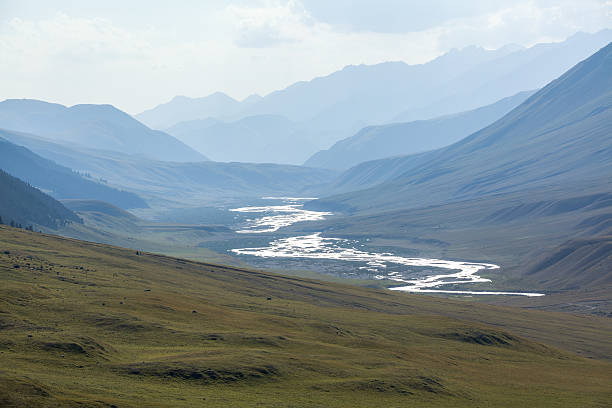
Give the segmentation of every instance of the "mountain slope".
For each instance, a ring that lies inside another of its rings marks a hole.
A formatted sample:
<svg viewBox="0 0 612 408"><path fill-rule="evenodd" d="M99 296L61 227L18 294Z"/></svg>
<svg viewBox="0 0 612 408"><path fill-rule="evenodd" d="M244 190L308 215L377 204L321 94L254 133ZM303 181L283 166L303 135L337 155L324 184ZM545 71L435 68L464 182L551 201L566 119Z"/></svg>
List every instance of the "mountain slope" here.
<svg viewBox="0 0 612 408"><path fill-rule="evenodd" d="M2 223L7 224L11 223L20 224L24 226L38 225L48 227L53 229L63 225L69 222L75 222L80 223L81 221L73 212L69 210L56 200L37 189L1 170L0 171L0 216Z"/></svg>
<svg viewBox="0 0 612 408"><path fill-rule="evenodd" d="M71 107L34 100L20 99L0 101L0 128L36 134L62 141L79 144L83 146L114 151L162 160L185 162L207 160L202 155L166 133L150 129L127 114L109 105L76 105Z"/></svg>
<svg viewBox="0 0 612 408"><path fill-rule="evenodd" d="M316 205L323 206L332 205L364 211L380 211L385 209L406 208L469 198L490 194L537 188L554 185L585 185L608 180L612 174L612 78L612 45L611 43L542 89L497 122L448 147L416 155L363 163L345 172L328 191L354 190L379 183L384 183L366 190L337 196L320 201Z"/></svg>
<svg viewBox="0 0 612 408"><path fill-rule="evenodd" d="M268 114L280 114L294 121L312 121L322 128L341 130L392 121L403 122L430 118L476 108L528 89L538 89L612 40L612 30L605 30L595 34L578 34L561 43L542 44L526 49L506 47L493 51L472 47L452 51L423 65L408 65L402 62L391 62L368 66L350 66L324 77L320 77L307 82L299 82L285 89L268 94L260 101L244 111L241 115ZM398 119L397 115L406 111L415 113Z"/></svg>
<svg viewBox="0 0 612 408"><path fill-rule="evenodd" d="M234 114L242 107L240 102L221 92L217 92L205 97L197 98L191 98L183 96L177 96L170 101L136 115L135 118L153 129L165 129L173 125L184 121L200 119L204 119L208 117L223 118ZM252 96L245 100L246 106L257 101L257 96Z"/></svg>
<svg viewBox="0 0 612 408"><path fill-rule="evenodd" d="M13 175L47 192L58 199L74 198L91 199L106 201L123 208L147 208L146 202L136 194L116 189L87 179L67 168L37 155L24 147L12 143L0 137L0 168ZM0 136L7 136L11 133L0 130Z"/></svg>
<svg viewBox="0 0 612 408"><path fill-rule="evenodd" d="M309 138L320 140L316 150L327 149L337 141L351 136L366 126L428 119L478 108L528 89L538 89L612 40L612 29L593 34L577 34L560 43L540 44L526 49L515 46L506 46L496 50L487 50L473 46L449 52L425 64L409 65L403 62L386 62L374 65L349 66L325 76L295 83L287 87L246 103L242 102L236 111L226 110L195 109L196 113L177 117L175 123L163 122L168 126L183 121L206 118L211 116L228 121L234 121L248 116L271 115L282 116L300 125ZM263 138L259 141L266 146L267 141ZM197 107L197 100L191 102ZM185 108L184 113L192 109Z"/></svg>
<svg viewBox="0 0 612 408"><path fill-rule="evenodd" d="M530 265L525 276L539 285L562 290L574 289L586 287L599 287L612 285L612 236L605 236L585 239L576 239L566 242L535 261Z"/></svg>
<svg viewBox="0 0 612 408"><path fill-rule="evenodd" d="M471 407L550 406L553 398L555 407L605 407L612 396L608 385L612 323L609 319L485 306L473 302L406 295L184 260L154 254L0 227L0 260L2 311L0 315L0 405L8 407L70 407L77 406L160 407L231 406L370 407L374 406ZM573 350L594 358L584 358L563 350ZM36 271L28 266L35 259Z"/></svg>
<svg viewBox="0 0 612 408"><path fill-rule="evenodd" d="M51 140L17 132L0 131L0 135L13 143L21 145L46 158L96 178L105 180L113 185L128 189L147 199L148 205L178 203L189 203L199 207L204 202L211 204L225 201L229 198L241 196L288 195L299 194L306 186L327 184L338 175L335 171L296 166L269 164L201 162L195 163L183 163L156 161L119 153L83 148L75 145L69 146Z"/></svg>
<svg viewBox="0 0 612 408"><path fill-rule="evenodd" d="M201 152L206 152L207 156L216 161L229 162L276 163L287 164L302 164L310 154L318 149L321 143L314 134L306 131L299 125L279 115L249 116L233 122L225 122L209 118L207 119L182 122L168 128L167 132L183 142Z"/></svg>
<svg viewBox="0 0 612 408"><path fill-rule="evenodd" d="M490 124L506 114L526 99L534 91L526 91L474 110L427 120L404 123L396 123L387 125L366 127L353 136L342 140L333 145L330 149L318 152L307 160L304 164L308 166L338 169L347 169L361 162L395 156L411 154L434 149L449 145Z"/></svg>

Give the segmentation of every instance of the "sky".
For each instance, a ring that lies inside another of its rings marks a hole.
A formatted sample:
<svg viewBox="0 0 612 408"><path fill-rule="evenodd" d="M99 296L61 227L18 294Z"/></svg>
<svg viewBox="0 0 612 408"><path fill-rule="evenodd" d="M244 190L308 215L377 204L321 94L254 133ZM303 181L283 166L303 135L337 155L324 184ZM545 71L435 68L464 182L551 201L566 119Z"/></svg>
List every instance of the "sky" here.
<svg viewBox="0 0 612 408"><path fill-rule="evenodd" d="M81 103L110 103L133 115L169 100L177 94L198 98L220 90L237 99L256 93L263 95L298 81L329 74L347 65L372 64L388 61L404 61L411 64L424 63L454 48L476 45L493 50L509 43L527 46L542 42L561 41L579 31L593 32L612 27L612 0L234 0L37 0L0 0L0 100L11 98L33 98L70 105Z"/></svg>

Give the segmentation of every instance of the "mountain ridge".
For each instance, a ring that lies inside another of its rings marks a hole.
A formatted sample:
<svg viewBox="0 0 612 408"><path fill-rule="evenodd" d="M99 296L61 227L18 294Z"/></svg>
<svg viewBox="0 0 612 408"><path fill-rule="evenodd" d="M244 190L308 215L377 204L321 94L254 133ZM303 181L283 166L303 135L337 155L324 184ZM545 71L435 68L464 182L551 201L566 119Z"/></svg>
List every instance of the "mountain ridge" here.
<svg viewBox="0 0 612 408"><path fill-rule="evenodd" d="M69 107L37 100L25 99L8 99L0 103L0 128L35 134L66 142L79 144L83 146L116 151L164 160L185 162L207 160L204 156L166 133L150 129L127 114L111 105L80 104Z"/></svg>

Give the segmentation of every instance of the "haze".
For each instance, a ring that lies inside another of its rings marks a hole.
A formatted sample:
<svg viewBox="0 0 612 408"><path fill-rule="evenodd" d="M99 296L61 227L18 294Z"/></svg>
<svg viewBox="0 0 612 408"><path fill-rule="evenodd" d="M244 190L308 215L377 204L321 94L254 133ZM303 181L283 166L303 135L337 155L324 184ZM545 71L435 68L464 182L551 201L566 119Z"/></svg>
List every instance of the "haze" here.
<svg viewBox="0 0 612 408"><path fill-rule="evenodd" d="M293 0L289 1L186 1L176 2L135 0L128 2L113 0L103 2L4 0L0 2L0 55L4 56L0 69L3 85L0 91L0 98L34 98L70 105L81 103L110 103L133 115L179 95L199 97L221 90L238 100L254 93L264 95L294 82L328 74L350 64L373 64L386 61L404 61L411 64L425 62L453 48L477 45L487 48L496 48L512 43L527 46L542 42L560 41L578 31L595 32L610 25L612 3L604 0L568 0L470 1L438 0L429 2L392 0L360 1Z"/></svg>

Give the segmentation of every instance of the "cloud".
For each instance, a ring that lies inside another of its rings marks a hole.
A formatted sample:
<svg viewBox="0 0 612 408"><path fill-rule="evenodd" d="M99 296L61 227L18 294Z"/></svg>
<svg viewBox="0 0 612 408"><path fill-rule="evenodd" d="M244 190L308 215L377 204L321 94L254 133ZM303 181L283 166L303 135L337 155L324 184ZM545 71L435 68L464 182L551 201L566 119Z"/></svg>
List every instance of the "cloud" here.
<svg viewBox="0 0 612 408"><path fill-rule="evenodd" d="M45 2L40 3L54 9L42 15L19 11L0 16L0 76L3 80L0 98L31 97L67 103L111 103L135 113L178 95L200 96L222 90L240 99L252 93L266 94L298 81L329 74L350 64L369 64L400 60L412 64L425 62L449 50L473 44L495 49L510 42L528 46L537 42L562 40L579 30L595 31L611 25L612 0L516 0L512 1L482 0L459 2L448 0L431 0L426 7L409 0L350 1L346 0L246 0L191 2L189 6L162 6L152 0L146 14L136 7L130 15L118 7L104 7L103 19L99 11L75 8L93 3L65 1L60 13ZM456 6L442 7L449 3L466 5L468 11L456 11ZM331 16L332 11L345 13L341 19ZM119 0L107 0L112 5L120 5Z"/></svg>
<svg viewBox="0 0 612 408"><path fill-rule="evenodd" d="M284 43L291 43L300 41L312 29L313 21L299 2L292 0L285 2L276 2L258 6L244 6L230 5L225 10L226 16L235 29L235 36L234 41L237 46L248 48L265 48Z"/></svg>

